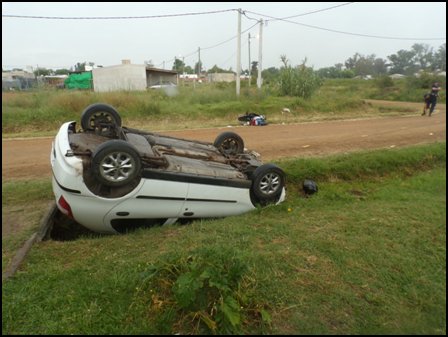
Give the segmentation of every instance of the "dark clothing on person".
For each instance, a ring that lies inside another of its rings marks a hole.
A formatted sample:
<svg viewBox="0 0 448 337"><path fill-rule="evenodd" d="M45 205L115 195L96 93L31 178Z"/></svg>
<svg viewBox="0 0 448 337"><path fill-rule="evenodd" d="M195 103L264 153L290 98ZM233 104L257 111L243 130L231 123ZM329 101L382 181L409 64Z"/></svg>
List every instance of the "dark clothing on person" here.
<svg viewBox="0 0 448 337"><path fill-rule="evenodd" d="M437 103L438 94L440 90L440 88L438 84L433 84L430 95L430 107L429 114L430 116L433 112Z"/></svg>
<svg viewBox="0 0 448 337"><path fill-rule="evenodd" d="M422 115L426 115L426 110L429 109L429 115L430 117L434 110L437 103L438 94L440 90L439 84L435 82L432 86L431 91L429 94L425 94L424 98L425 102L425 106Z"/></svg>

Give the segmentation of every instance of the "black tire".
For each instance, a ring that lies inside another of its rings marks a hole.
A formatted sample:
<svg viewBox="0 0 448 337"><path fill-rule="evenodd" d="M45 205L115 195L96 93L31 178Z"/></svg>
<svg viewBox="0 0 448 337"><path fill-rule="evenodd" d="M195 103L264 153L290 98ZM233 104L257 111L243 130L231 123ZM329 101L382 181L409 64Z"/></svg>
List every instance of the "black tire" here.
<svg viewBox="0 0 448 337"><path fill-rule="evenodd" d="M226 155L234 155L239 154L244 152L244 142L242 138L237 134L233 132L226 132L219 134L213 145L223 154Z"/></svg>
<svg viewBox="0 0 448 337"><path fill-rule="evenodd" d="M264 206L271 203L276 203L280 198L284 188L285 184L285 174L282 169L277 166L273 164L265 164L260 166L253 172L252 177L252 186L251 191L255 199L255 203L258 203Z"/></svg>
<svg viewBox="0 0 448 337"><path fill-rule="evenodd" d="M99 145L93 154L91 164L92 171L95 178L98 182L106 186L115 187L123 186L129 184L135 180L141 178L141 162L140 157L135 147L123 140L110 140Z"/></svg>
<svg viewBox="0 0 448 337"><path fill-rule="evenodd" d="M115 108L109 105L101 103L96 103L87 107L83 112L81 116L81 125L83 130L93 130L99 128L101 125L101 129L105 125L109 125L117 127L121 127L122 123L121 118L119 114Z"/></svg>

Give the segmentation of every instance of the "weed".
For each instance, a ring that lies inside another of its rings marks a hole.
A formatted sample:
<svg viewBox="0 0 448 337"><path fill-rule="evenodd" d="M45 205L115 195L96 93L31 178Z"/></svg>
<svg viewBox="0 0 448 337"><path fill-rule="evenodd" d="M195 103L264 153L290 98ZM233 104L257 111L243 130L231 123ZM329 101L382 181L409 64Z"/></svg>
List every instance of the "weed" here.
<svg viewBox="0 0 448 337"><path fill-rule="evenodd" d="M196 249L186 256L178 254L163 256L159 262L150 266L143 276L143 280L135 297L137 302L144 305L148 305L148 317L155 321L162 321L180 331L163 331L167 333L180 332L184 334L211 333L216 334L240 334L244 332L244 326L250 319L252 326L256 321L261 326L269 323L270 317L263 304L255 303L250 295L253 287L249 273L248 267L240 253L230 248L213 247Z"/></svg>

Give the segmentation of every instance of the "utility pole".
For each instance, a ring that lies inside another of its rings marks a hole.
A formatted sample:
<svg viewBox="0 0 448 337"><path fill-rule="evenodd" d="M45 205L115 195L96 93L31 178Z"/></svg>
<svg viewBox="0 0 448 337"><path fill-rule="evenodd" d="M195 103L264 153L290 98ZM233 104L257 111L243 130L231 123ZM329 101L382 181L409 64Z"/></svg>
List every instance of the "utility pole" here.
<svg viewBox="0 0 448 337"><path fill-rule="evenodd" d="M259 52L258 71L257 86L259 90L261 90L262 80L261 74L262 70L262 35L263 19L260 19L259 36Z"/></svg>
<svg viewBox="0 0 448 337"><path fill-rule="evenodd" d="M240 92L240 83L241 63L241 9L238 9L238 24L237 45L237 65L236 70L237 68L236 81L236 94L239 98Z"/></svg>
<svg viewBox="0 0 448 337"><path fill-rule="evenodd" d="M248 76L249 80L248 86L250 87L251 83L251 63L250 50L251 52L250 47L250 41L251 37L250 36L250 31L248 34L248 49L249 61L249 65L248 72L249 72Z"/></svg>
<svg viewBox="0 0 448 337"><path fill-rule="evenodd" d="M200 47L198 47L198 80L200 79L201 69L201 62L200 51Z"/></svg>
<svg viewBox="0 0 448 337"><path fill-rule="evenodd" d="M184 84L185 80L185 69L184 56L182 56L182 80L183 78L182 83L182 85L186 85Z"/></svg>

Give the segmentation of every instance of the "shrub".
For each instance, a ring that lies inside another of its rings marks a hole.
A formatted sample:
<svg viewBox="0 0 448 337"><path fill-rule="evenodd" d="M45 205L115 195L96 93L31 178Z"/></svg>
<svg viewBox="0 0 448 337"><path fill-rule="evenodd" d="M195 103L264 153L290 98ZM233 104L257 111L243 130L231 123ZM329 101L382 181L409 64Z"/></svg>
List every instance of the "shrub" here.
<svg viewBox="0 0 448 337"><path fill-rule="evenodd" d="M286 58L282 55L282 60L284 64L280 72L280 82L279 87L280 95L286 96L286 95L299 97L304 98L310 98L312 95L323 83L322 79L316 74L312 68L306 66L306 60L300 65L294 68L287 64Z"/></svg>
<svg viewBox="0 0 448 337"><path fill-rule="evenodd" d="M381 90L386 88L390 88L394 86L394 83L391 77L387 76L380 76L375 79L375 85Z"/></svg>
<svg viewBox="0 0 448 337"><path fill-rule="evenodd" d="M159 263L152 265L144 275L144 279L136 296L137 301L147 308L149 317L153 318L154 322L163 321L165 333L173 333L172 328L178 329L187 334L197 334L206 332L216 334L243 334L243 326L249 321L258 321L262 324L270 321L269 315L262 305L256 304L250 298L250 286L247 263L232 249L222 247L218 250L205 248L196 250L187 256L165 256Z"/></svg>

